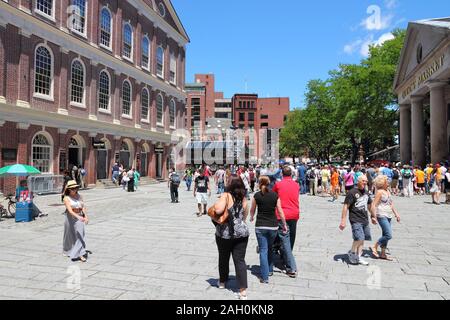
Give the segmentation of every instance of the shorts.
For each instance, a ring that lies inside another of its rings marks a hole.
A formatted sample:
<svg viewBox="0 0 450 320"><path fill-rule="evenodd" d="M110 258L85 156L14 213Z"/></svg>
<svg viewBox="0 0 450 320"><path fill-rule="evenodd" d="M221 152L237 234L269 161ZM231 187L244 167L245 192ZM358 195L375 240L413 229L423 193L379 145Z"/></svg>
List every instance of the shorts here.
<svg viewBox="0 0 450 320"><path fill-rule="evenodd" d="M356 223L352 223L351 226L352 226L352 230L353 240L356 241L371 241L372 239L369 224Z"/></svg>
<svg viewBox="0 0 450 320"><path fill-rule="evenodd" d="M208 194L206 193L196 193L196 197L198 204L208 204Z"/></svg>
<svg viewBox="0 0 450 320"><path fill-rule="evenodd" d="M418 183L417 186L419 188L424 188L425 186L425 184L423 183Z"/></svg>
<svg viewBox="0 0 450 320"><path fill-rule="evenodd" d="M393 179L391 183L391 188L396 189L398 186L398 179Z"/></svg>
<svg viewBox="0 0 450 320"><path fill-rule="evenodd" d="M348 191L352 190L354 187L353 185L349 186L345 186L345 190Z"/></svg>

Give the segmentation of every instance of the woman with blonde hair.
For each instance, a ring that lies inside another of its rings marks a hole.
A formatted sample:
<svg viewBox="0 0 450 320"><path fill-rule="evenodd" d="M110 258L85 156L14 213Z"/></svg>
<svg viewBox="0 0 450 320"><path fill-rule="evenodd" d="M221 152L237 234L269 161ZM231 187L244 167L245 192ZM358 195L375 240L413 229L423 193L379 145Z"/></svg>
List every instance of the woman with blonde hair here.
<svg viewBox="0 0 450 320"><path fill-rule="evenodd" d="M281 202L277 194L269 189L270 182L270 178L266 176L262 176L259 180L259 189L260 191L255 194L253 199L250 213L251 215L250 221L253 223L256 209L258 209L258 212L255 229L258 243L260 259L260 283L269 284L269 276L273 274L273 252L272 247L277 236L279 227L276 212L277 209L283 224L283 232L287 234L287 228L285 216L281 204Z"/></svg>
<svg viewBox="0 0 450 320"><path fill-rule="evenodd" d="M64 195L64 203L66 207L64 228L63 247L64 255L69 256L73 261L78 260L85 262L87 261L87 255L85 237L85 224L88 224L89 219L85 211L87 211L82 198L78 191L80 187L76 181L72 180L67 183Z"/></svg>
<svg viewBox="0 0 450 320"><path fill-rule="evenodd" d="M381 175L376 178L374 182L376 189L376 195L372 206L372 210L376 211L376 219L372 217L372 222L375 224L379 224L382 230L382 237L377 242L371 250L374 257L390 261L394 260L391 257L387 256L386 251L388 243L392 238L392 229L391 222L393 218L393 214L396 218L397 222L400 222L400 216L396 209L394 208L390 191L389 190L389 184L388 177L384 175ZM379 247L381 247L381 256L378 252Z"/></svg>

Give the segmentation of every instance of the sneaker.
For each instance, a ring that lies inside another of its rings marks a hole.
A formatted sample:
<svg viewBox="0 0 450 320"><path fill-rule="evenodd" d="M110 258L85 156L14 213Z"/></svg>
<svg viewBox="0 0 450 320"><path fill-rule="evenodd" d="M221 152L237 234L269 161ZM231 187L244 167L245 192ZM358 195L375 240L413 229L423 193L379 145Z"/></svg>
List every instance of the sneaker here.
<svg viewBox="0 0 450 320"><path fill-rule="evenodd" d="M365 260L361 258L359 258L358 263L359 265L368 266L369 264L370 263Z"/></svg>
<svg viewBox="0 0 450 320"><path fill-rule="evenodd" d="M348 252L348 256L350 263L355 265L359 263L359 257L357 256L358 255L350 251Z"/></svg>
<svg viewBox="0 0 450 320"><path fill-rule="evenodd" d="M291 278L296 278L297 276L297 272L286 272L287 275Z"/></svg>
<svg viewBox="0 0 450 320"><path fill-rule="evenodd" d="M225 283L220 283L222 282L218 281L218 285L217 285L219 289L225 289L226 287Z"/></svg>
<svg viewBox="0 0 450 320"><path fill-rule="evenodd" d="M261 278L259 279L260 283L265 284L269 284L269 280L265 280Z"/></svg>
<svg viewBox="0 0 450 320"><path fill-rule="evenodd" d="M239 300L248 300L248 298L246 292L244 293L239 293Z"/></svg>

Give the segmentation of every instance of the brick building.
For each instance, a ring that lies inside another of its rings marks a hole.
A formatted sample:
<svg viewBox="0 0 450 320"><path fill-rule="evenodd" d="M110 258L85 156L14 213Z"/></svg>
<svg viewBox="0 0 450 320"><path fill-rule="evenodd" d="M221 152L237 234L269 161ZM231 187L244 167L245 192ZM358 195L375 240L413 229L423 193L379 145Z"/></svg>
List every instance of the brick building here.
<svg viewBox="0 0 450 320"><path fill-rule="evenodd" d="M184 127L186 93L184 89L186 46L189 38L170 1L166 0L31 0L1 0L0 5L0 148L2 152L0 159L0 167L15 163L32 164L44 173L59 174L73 165L81 165L87 169L87 184L95 184L97 180L109 178L111 165L118 160L128 167L136 167L142 175L154 178L165 177L169 163L172 131ZM0 191L11 187L11 181L0 179Z"/></svg>
<svg viewBox="0 0 450 320"><path fill-rule="evenodd" d="M225 131L230 128L237 129L241 129L248 132L245 141L246 146L253 143L251 136L260 137L263 141L255 142L255 149L250 151L255 156L260 153L260 144L268 146L272 144L272 138L270 129L279 129L283 128L290 109L290 102L289 98L261 98L256 94L236 94L230 99L224 98L223 92L215 92L215 78L213 74L195 74L195 82L186 84L186 91L188 96L186 108L187 109L186 128L191 131L191 139L194 141L216 140L216 137L204 133L209 129L217 129L223 132L222 139L226 139Z"/></svg>

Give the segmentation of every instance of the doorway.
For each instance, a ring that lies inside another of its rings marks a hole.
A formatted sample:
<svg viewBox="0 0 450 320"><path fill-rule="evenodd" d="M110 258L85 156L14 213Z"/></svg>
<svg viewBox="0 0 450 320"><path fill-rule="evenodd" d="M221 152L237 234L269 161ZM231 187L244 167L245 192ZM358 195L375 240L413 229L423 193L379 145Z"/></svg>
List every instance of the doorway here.
<svg viewBox="0 0 450 320"><path fill-rule="evenodd" d="M161 153L157 153L156 156L156 178L160 179L162 178L163 162L163 154Z"/></svg>
<svg viewBox="0 0 450 320"><path fill-rule="evenodd" d="M107 150L97 150L97 179L99 180L106 179L108 178L107 173L107 162L108 154Z"/></svg>
<svg viewBox="0 0 450 320"><path fill-rule="evenodd" d="M146 175L147 177L147 153L141 153L140 171L141 176L145 177Z"/></svg>

